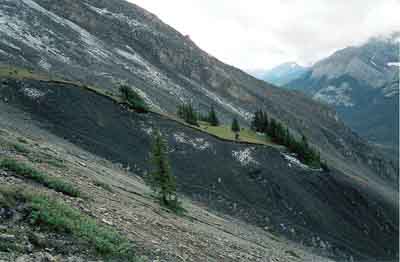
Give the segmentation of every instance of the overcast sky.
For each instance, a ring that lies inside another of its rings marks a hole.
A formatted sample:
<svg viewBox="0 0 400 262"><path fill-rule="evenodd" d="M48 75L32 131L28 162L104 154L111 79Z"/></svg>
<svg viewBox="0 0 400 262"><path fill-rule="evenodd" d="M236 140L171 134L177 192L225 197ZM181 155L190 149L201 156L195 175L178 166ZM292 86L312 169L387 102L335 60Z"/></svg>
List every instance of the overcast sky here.
<svg viewBox="0 0 400 262"><path fill-rule="evenodd" d="M287 61L296 61L303 65L308 65L330 54L337 49L362 43L371 36L388 33L400 29L400 0L188 0L129 0L155 14L165 22L184 34L190 36L193 41L206 51L224 62L238 67L245 70L266 69Z"/></svg>

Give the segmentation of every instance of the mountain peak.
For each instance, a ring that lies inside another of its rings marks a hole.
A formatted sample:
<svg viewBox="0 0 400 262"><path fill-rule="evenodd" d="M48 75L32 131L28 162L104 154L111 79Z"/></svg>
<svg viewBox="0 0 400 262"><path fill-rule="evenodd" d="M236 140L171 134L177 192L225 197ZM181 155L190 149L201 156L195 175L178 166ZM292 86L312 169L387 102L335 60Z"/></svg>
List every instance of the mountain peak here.
<svg viewBox="0 0 400 262"><path fill-rule="evenodd" d="M282 86L299 77L308 71L308 68L300 65L296 62L292 61L288 62L286 62L277 66L274 67L268 70L259 72L258 74L253 74L257 77L263 80L279 86Z"/></svg>

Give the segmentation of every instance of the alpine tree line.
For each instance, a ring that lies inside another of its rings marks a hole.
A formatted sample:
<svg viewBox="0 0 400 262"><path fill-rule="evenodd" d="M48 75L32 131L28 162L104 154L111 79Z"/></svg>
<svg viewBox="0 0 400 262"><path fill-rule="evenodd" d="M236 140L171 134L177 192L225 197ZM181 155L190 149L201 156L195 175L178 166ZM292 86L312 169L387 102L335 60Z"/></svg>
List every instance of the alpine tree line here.
<svg viewBox="0 0 400 262"><path fill-rule="evenodd" d="M250 127L253 131L266 134L267 137L270 137L273 142L277 144L284 145L290 152L294 153L298 156L299 160L308 165L315 167L320 167L327 169L326 163L322 163L320 157L320 153L311 147L306 136L302 135L301 140L297 140L289 131L288 127L284 126L280 121L268 116L268 114L262 110L257 110L253 116ZM214 126L219 126L220 122L219 121L214 106L209 110L208 114L201 114L196 111L191 104L183 104L178 107L178 117L179 117L189 124L199 126L198 122L199 120L207 122ZM236 133L236 139L238 139L238 135L240 131L240 127L237 119L234 118L231 125L232 132Z"/></svg>
<svg viewBox="0 0 400 262"><path fill-rule="evenodd" d="M290 152L297 154L299 160L308 165L316 167L320 167L327 168L325 163L321 163L320 155L318 151L314 150L309 144L306 136L302 135L302 139L299 141L290 133L288 128L286 127L280 122L273 118L269 118L267 114L261 110L257 110L254 114L251 124L251 129L257 132L264 133L271 138L273 142L286 146Z"/></svg>
<svg viewBox="0 0 400 262"><path fill-rule="evenodd" d="M198 121L200 120L208 123L213 126L219 126L220 124L219 120L215 111L214 107L212 106L208 113L209 114L202 114L198 112L193 108L192 104L182 104L178 106L177 114L179 118L183 119L186 123L193 125L199 126Z"/></svg>

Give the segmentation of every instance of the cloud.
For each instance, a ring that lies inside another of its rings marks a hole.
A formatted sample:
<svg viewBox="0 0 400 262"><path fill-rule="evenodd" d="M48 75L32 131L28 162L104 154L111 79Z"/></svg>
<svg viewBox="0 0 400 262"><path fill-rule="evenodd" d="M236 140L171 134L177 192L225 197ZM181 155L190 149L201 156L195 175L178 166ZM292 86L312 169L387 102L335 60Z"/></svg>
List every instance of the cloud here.
<svg viewBox="0 0 400 262"><path fill-rule="evenodd" d="M225 62L246 70L266 68L288 61L294 61L308 65L330 54L336 50L351 45L357 45L366 41L369 37L381 34L388 34L396 30L400 30L400 17L397 12L400 8L400 0L286 0L263 1L259 0L194 0L190 1L174 0L165 1L161 0L130 0L160 17L165 22L184 34L190 35L191 39L198 44L201 48Z"/></svg>

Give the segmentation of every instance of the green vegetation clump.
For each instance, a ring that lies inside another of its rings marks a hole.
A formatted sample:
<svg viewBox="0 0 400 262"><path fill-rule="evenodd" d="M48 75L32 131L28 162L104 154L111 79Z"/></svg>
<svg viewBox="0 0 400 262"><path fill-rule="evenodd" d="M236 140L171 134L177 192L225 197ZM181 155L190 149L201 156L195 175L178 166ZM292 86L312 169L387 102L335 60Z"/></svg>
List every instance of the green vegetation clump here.
<svg viewBox="0 0 400 262"><path fill-rule="evenodd" d="M4 159L0 161L0 168L10 171L15 172L19 176L33 180L36 182L56 191L60 192L73 197L77 197L82 196L81 192L72 185L58 178L51 177L35 169L28 165L13 159Z"/></svg>
<svg viewBox="0 0 400 262"><path fill-rule="evenodd" d="M179 118L183 119L185 122L191 125L199 126L198 121L198 115L197 111L193 108L192 104L182 104L178 106L177 114Z"/></svg>
<svg viewBox="0 0 400 262"><path fill-rule="evenodd" d="M94 180L94 185L98 187L100 187L112 193L113 191L112 187L110 185L98 180L96 180L95 182Z"/></svg>
<svg viewBox="0 0 400 262"><path fill-rule="evenodd" d="M123 237L116 231L108 227L97 224L95 220L75 209L59 201L52 200L47 196L32 192L28 192L15 187L12 188L4 186L0 186L0 207L6 207L10 208L15 207L17 203L23 203L27 204L28 213L27 217L31 224L59 233L70 234L77 238L86 242L100 255L113 261L137 261L130 241ZM2 198L7 200L3 202ZM3 205L7 202L7 206Z"/></svg>
<svg viewBox="0 0 400 262"><path fill-rule="evenodd" d="M271 138L273 142L286 146L290 152L295 153L302 162L313 167L322 167L327 170L327 165L325 161L322 166L319 152L313 149L309 144L307 138L303 135L300 141L296 140L294 136L290 133L288 128L274 118L269 118L267 114L261 110L257 110L254 114L251 124L251 129L257 132L265 133L269 137Z"/></svg>
<svg viewBox="0 0 400 262"><path fill-rule="evenodd" d="M145 113L149 111L149 110L145 102L142 97L131 88L130 87L125 85L121 85L119 89L122 101L128 104L130 108L140 113Z"/></svg>
<svg viewBox="0 0 400 262"><path fill-rule="evenodd" d="M178 213L182 210L176 191L176 184L175 177L172 175L168 158L167 151L167 145L161 135L160 131L156 131L153 139L153 143L151 155L151 161L153 168L148 176L146 180L157 195L162 205Z"/></svg>
<svg viewBox="0 0 400 262"><path fill-rule="evenodd" d="M22 154L28 154L29 152L29 151L26 147L21 144L17 143L13 144L13 148L16 149L14 150Z"/></svg>
<svg viewBox="0 0 400 262"><path fill-rule="evenodd" d="M128 241L121 237L116 231L106 227L100 226L91 218L83 214L67 205L60 202L51 200L47 197L43 196L33 196L31 199L31 206L32 210L31 217L32 222L37 225L43 225L54 231L61 233L70 233L79 238L85 240L92 245L99 254L104 255L115 255L119 256L127 254L130 250Z"/></svg>

